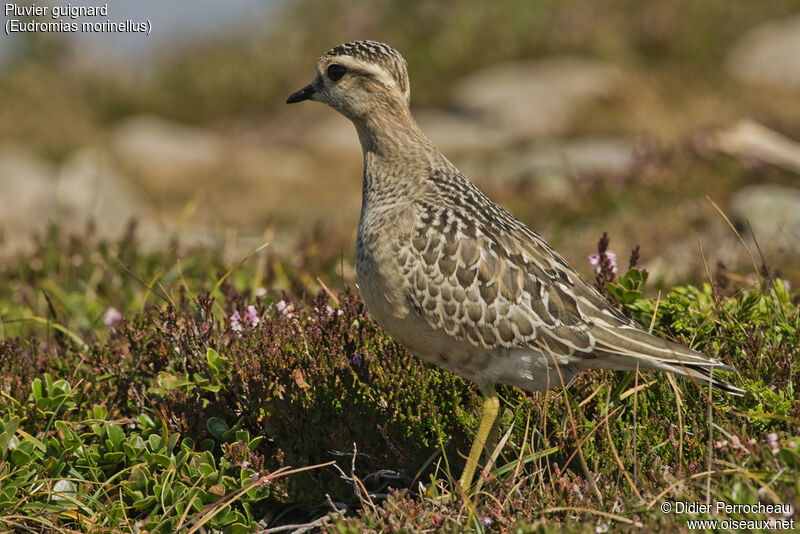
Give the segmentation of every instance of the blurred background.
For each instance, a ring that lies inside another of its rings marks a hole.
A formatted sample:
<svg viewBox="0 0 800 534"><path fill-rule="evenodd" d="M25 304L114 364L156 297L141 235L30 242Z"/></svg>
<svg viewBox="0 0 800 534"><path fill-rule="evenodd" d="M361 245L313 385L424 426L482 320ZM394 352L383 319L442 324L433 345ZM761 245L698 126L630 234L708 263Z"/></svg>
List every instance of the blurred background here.
<svg viewBox="0 0 800 534"><path fill-rule="evenodd" d="M320 257L343 258L340 273L349 280L360 203L361 153L353 126L327 107L313 103L285 106L285 97L311 80L317 56L340 42L358 39L384 40L400 50L409 63L414 113L423 128L457 166L492 197L550 241L581 273L592 274L587 260L605 230L624 270L631 248L641 244L640 261L662 285L708 280L709 273L719 284L746 279L766 264L771 273L800 284L800 4L795 0L609 0L387 1L301 0L171 1L108 2L108 16L81 18L74 22L150 22L151 33L26 32L0 35L0 253L21 249L50 223L82 233L90 222L98 234L116 240L134 218L142 244L222 247L234 258L269 241L276 255L301 245ZM3 20L54 22L50 17L31 19L10 13ZM65 4L36 1L40 7Z"/></svg>

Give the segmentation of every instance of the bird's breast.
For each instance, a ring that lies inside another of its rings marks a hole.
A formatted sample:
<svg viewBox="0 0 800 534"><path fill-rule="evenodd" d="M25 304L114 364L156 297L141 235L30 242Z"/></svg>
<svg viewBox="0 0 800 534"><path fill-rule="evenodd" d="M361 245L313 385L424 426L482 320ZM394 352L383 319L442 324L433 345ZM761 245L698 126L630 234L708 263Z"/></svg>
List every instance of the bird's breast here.
<svg viewBox="0 0 800 534"><path fill-rule="evenodd" d="M404 317L410 312L403 296L403 281L394 251L397 245L398 237L389 220L381 217L376 220L368 213L362 213L357 236L355 263L359 292L373 318L384 328L393 321Z"/></svg>

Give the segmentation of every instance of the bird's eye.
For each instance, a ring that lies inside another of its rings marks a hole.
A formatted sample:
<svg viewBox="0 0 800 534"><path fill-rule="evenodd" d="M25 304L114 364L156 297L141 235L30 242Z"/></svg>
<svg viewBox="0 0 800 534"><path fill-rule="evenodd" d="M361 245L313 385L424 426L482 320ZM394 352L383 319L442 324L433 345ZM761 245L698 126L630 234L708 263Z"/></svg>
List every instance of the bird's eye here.
<svg viewBox="0 0 800 534"><path fill-rule="evenodd" d="M337 64L333 64L328 67L327 72L329 78L333 81L337 81L341 79L347 71L346 67Z"/></svg>

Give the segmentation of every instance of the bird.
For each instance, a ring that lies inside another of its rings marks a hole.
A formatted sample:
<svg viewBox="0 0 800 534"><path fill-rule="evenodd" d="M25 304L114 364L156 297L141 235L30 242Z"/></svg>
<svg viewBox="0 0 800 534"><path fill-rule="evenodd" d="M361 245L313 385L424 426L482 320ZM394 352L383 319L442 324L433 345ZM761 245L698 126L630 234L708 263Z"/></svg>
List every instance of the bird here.
<svg viewBox="0 0 800 534"><path fill-rule="evenodd" d="M680 344L645 332L592 287L539 235L491 200L442 154L417 125L410 111L410 86L407 63L399 52L384 42L360 40L337 45L318 58L313 81L289 96L286 102L316 101L326 104L354 123L363 153L362 200L355 255L357 287L370 315L391 337L418 358L451 371L475 383L482 393L481 420L459 481L463 491L470 489L482 451L493 451L499 417L498 385L505 384L531 392L564 386L584 369L659 370L674 373L739 396L743 391L714 375L715 370L734 371L732 367Z"/></svg>

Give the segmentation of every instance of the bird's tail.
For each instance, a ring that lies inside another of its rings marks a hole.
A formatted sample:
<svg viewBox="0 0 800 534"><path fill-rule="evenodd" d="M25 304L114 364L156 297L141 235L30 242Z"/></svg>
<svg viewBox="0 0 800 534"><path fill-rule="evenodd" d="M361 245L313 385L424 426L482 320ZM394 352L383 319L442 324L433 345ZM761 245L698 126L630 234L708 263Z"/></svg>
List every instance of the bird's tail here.
<svg viewBox="0 0 800 534"><path fill-rule="evenodd" d="M677 343L649 334L633 326L606 328L597 325L592 331L596 341L595 350L590 358L582 362L588 368L608 368L618 370L660 370L683 376L733 395L741 396L745 391L714 375L715 371L735 371L735 369L723 363Z"/></svg>

